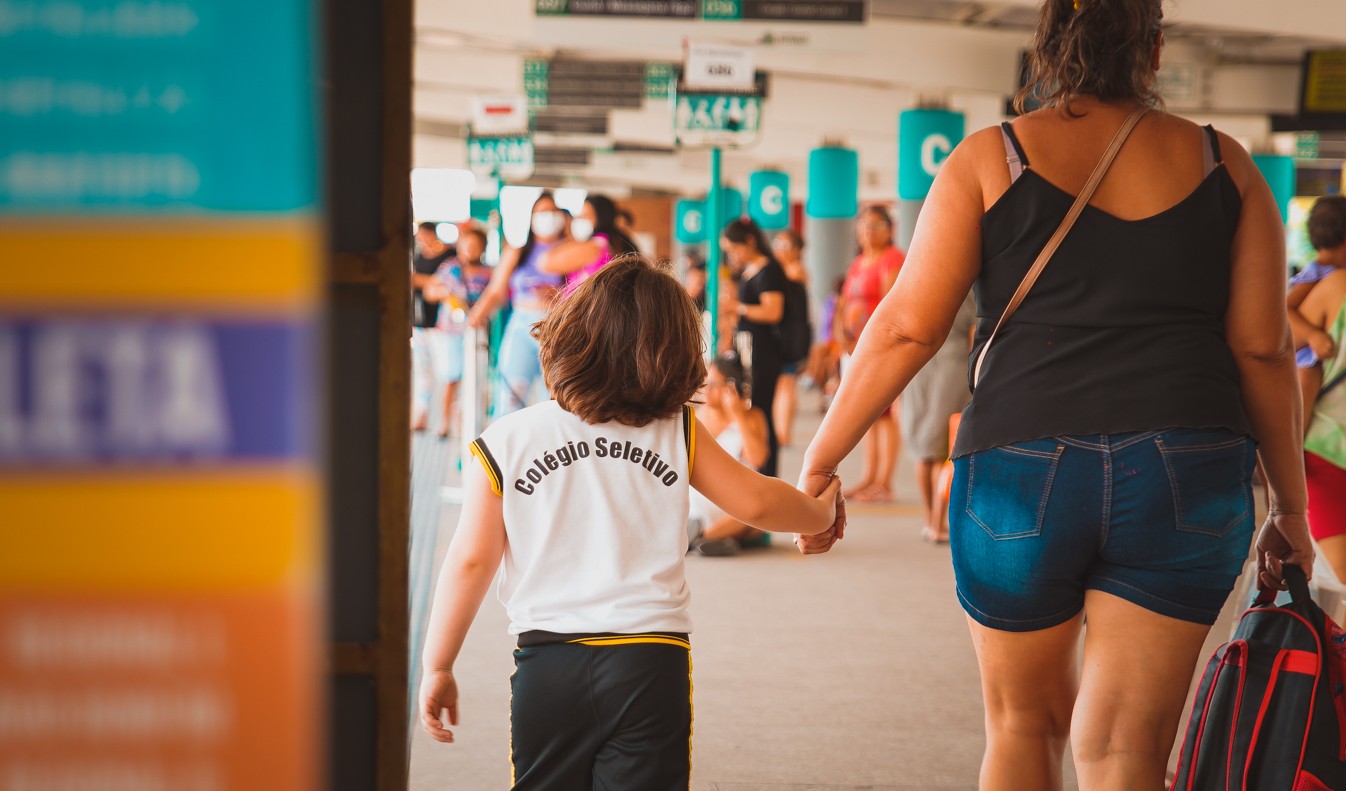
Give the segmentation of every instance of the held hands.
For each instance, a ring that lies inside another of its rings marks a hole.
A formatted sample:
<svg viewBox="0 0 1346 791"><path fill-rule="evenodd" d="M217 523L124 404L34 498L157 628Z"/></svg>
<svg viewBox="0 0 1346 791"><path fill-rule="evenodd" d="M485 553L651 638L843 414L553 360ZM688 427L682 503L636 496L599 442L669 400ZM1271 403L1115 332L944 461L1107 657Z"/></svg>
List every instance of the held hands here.
<svg viewBox="0 0 1346 791"><path fill-rule="evenodd" d="M1256 543L1257 552L1257 576L1259 587L1265 590L1286 590L1282 574L1284 564L1288 563L1301 566L1307 578L1312 578L1314 553L1305 514L1278 513L1273 509L1258 535Z"/></svg>
<svg viewBox="0 0 1346 791"><path fill-rule="evenodd" d="M835 506L834 522L826 531L813 535L795 535L795 543L802 555L819 554L829 551L835 543L843 537L846 524L846 514L845 501L841 494L840 481L833 473L818 471L804 471L797 486L804 493L819 499L832 500Z"/></svg>
<svg viewBox="0 0 1346 791"><path fill-rule="evenodd" d="M1326 361L1331 359L1335 353L1336 349L1334 341L1329 334L1321 330L1318 330L1308 337L1308 345L1320 361Z"/></svg>
<svg viewBox="0 0 1346 791"><path fill-rule="evenodd" d="M456 681L451 671L443 670L427 670L422 679L420 691L420 720L422 728L435 740L444 743L454 743L454 736L441 720L441 712L447 710L448 725L457 726L457 713L458 693Z"/></svg>

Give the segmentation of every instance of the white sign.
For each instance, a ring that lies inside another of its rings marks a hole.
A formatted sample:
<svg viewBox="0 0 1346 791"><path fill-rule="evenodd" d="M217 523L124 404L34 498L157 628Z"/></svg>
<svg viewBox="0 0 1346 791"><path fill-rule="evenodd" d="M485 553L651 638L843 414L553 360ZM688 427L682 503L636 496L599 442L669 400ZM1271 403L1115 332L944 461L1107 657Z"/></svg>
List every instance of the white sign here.
<svg viewBox="0 0 1346 791"><path fill-rule="evenodd" d="M472 132L475 137L487 137L512 135L526 133L529 129L527 102L525 97L481 97L474 99Z"/></svg>
<svg viewBox="0 0 1346 791"><path fill-rule="evenodd" d="M728 89L733 90L751 90L755 84L755 54L753 49L728 45L688 42L686 49L683 83L688 86L700 90Z"/></svg>

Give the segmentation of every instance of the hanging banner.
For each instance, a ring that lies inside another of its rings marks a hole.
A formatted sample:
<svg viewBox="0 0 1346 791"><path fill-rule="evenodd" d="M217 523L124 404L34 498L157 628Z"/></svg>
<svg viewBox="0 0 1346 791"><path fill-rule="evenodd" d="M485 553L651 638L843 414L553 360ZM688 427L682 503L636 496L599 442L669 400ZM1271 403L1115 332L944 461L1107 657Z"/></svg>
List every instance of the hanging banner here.
<svg viewBox="0 0 1346 791"><path fill-rule="evenodd" d="M790 227L789 175L785 173L776 171L759 171L751 174L749 180L749 215L758 226L766 230L780 230Z"/></svg>
<svg viewBox="0 0 1346 791"><path fill-rule="evenodd" d="M243 0L88 0L0 2L0 499L0 723L0 786L7 788L316 791L320 783L323 661L320 571L323 497L318 327L324 244L318 198L319 176L317 18L310 4Z"/></svg>
<svg viewBox="0 0 1346 791"><path fill-rule="evenodd" d="M927 195L942 164L964 136L965 119L962 113L939 109L911 109L901 112L899 119L898 197L903 200L924 200Z"/></svg>

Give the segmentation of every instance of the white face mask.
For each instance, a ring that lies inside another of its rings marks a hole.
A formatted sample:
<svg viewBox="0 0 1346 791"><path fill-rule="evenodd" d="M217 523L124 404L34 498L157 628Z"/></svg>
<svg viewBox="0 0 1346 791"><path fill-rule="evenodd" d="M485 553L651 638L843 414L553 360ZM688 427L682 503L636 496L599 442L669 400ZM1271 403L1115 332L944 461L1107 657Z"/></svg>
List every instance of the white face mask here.
<svg viewBox="0 0 1346 791"><path fill-rule="evenodd" d="M531 226L535 235L545 238L551 238L559 234L564 227L565 215L558 211L546 211L533 214L531 222Z"/></svg>
<svg viewBox="0 0 1346 791"><path fill-rule="evenodd" d="M592 236L595 230L593 222L582 217L577 217L572 219L570 228L572 237L576 240L581 242L589 240Z"/></svg>

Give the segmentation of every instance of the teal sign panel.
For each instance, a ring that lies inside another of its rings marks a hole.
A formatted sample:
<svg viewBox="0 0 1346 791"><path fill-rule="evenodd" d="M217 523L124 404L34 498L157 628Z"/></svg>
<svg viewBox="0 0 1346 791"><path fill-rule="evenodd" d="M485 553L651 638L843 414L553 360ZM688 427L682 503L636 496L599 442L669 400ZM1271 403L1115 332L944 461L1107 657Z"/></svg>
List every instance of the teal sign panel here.
<svg viewBox="0 0 1346 791"><path fill-rule="evenodd" d="M962 113L936 109L911 109L901 113L899 118L898 197L903 200L925 200L941 165L965 135L965 119Z"/></svg>
<svg viewBox="0 0 1346 791"><path fill-rule="evenodd" d="M1294 159L1288 156L1266 155L1254 155L1253 160L1270 187L1281 213L1283 223L1288 221L1290 202L1296 192L1296 172Z"/></svg>
<svg viewBox="0 0 1346 791"><path fill-rule="evenodd" d="M824 147L810 151L808 169L808 194L805 207L806 214L812 218L827 219L855 217L858 213L859 162L857 151L836 147Z"/></svg>
<svg viewBox="0 0 1346 791"><path fill-rule="evenodd" d="M751 174L749 180L749 216L760 227L766 230L780 230L789 227L789 177L786 173L775 171L759 171Z"/></svg>
<svg viewBox="0 0 1346 791"><path fill-rule="evenodd" d="M705 241L705 207L702 201L684 199L677 202L675 208L675 236L678 242L685 244L693 244Z"/></svg>
<svg viewBox="0 0 1346 791"><path fill-rule="evenodd" d="M310 0L9 0L0 3L0 213L287 212L317 206L319 151L315 150L317 73Z"/></svg>
<svg viewBox="0 0 1346 791"><path fill-rule="evenodd" d="M735 189L725 187L722 191L721 205L722 209L720 221L726 225L731 221L742 217L744 213L744 202L742 193Z"/></svg>

